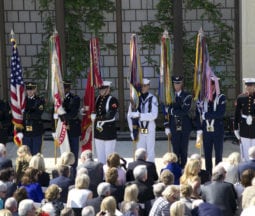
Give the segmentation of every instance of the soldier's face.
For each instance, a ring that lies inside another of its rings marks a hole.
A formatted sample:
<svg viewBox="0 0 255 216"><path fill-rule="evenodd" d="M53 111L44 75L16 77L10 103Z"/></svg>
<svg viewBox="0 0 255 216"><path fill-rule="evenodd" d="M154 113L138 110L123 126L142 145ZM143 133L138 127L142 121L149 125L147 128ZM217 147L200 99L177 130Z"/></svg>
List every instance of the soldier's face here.
<svg viewBox="0 0 255 216"><path fill-rule="evenodd" d="M177 92L179 92L182 88L183 83L181 82L177 83L174 83L174 90Z"/></svg>
<svg viewBox="0 0 255 216"><path fill-rule="evenodd" d="M36 89L27 89L27 96L30 97L34 96L36 91Z"/></svg>
<svg viewBox="0 0 255 216"><path fill-rule="evenodd" d="M252 93L255 92L255 84L249 84L245 86L245 88L248 93Z"/></svg>
<svg viewBox="0 0 255 216"><path fill-rule="evenodd" d="M102 96L104 96L110 93L110 87L103 87L105 88L100 88L99 90L99 94Z"/></svg>
<svg viewBox="0 0 255 216"><path fill-rule="evenodd" d="M142 93L147 93L149 90L150 85L148 84L146 85L142 85Z"/></svg>

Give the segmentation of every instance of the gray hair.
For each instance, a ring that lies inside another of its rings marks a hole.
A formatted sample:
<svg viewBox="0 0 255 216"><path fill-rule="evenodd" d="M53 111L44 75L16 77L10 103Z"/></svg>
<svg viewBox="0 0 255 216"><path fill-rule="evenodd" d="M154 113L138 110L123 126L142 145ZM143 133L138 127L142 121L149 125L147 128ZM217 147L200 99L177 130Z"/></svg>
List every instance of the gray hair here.
<svg viewBox="0 0 255 216"><path fill-rule="evenodd" d="M0 190L1 192L6 191L7 191L7 186L4 182L0 180Z"/></svg>
<svg viewBox="0 0 255 216"><path fill-rule="evenodd" d="M142 180L147 174L147 169L145 165L139 165L135 167L133 171L134 178L140 180Z"/></svg>
<svg viewBox="0 0 255 216"><path fill-rule="evenodd" d="M146 150L143 148L138 148L135 152L135 160L142 159L142 160L146 160L147 154Z"/></svg>
<svg viewBox="0 0 255 216"><path fill-rule="evenodd" d="M251 159L255 159L255 146L253 146L249 148L248 152L249 156Z"/></svg>
<svg viewBox="0 0 255 216"><path fill-rule="evenodd" d="M101 182L97 187L97 192L99 196L103 196L110 195L111 187L110 188L110 183L106 182Z"/></svg>
<svg viewBox="0 0 255 216"><path fill-rule="evenodd" d="M34 208L34 204L33 200L29 199L25 199L23 200L19 203L18 212L19 216L26 216L28 212L29 211L33 209Z"/></svg>
<svg viewBox="0 0 255 216"><path fill-rule="evenodd" d="M5 156L6 150L6 148L4 144L2 143L0 143L0 157L1 157Z"/></svg>
<svg viewBox="0 0 255 216"><path fill-rule="evenodd" d="M85 160L88 159L93 159L93 154L91 150L86 150L81 153L81 158Z"/></svg>
<svg viewBox="0 0 255 216"><path fill-rule="evenodd" d="M219 164L215 166L212 173L212 180L215 181L220 181L225 179L226 170L225 169L222 165Z"/></svg>
<svg viewBox="0 0 255 216"><path fill-rule="evenodd" d="M93 207L91 206L87 206L83 208L82 211L82 216L95 216L95 212Z"/></svg>
<svg viewBox="0 0 255 216"><path fill-rule="evenodd" d="M12 211L13 208L17 209L18 206L17 203L16 199L14 197L10 197L6 199L5 204L5 208L11 211Z"/></svg>
<svg viewBox="0 0 255 216"><path fill-rule="evenodd" d="M155 197L160 197L161 196L163 191L164 191L165 187L165 184L161 182L157 183L153 185L153 192Z"/></svg>

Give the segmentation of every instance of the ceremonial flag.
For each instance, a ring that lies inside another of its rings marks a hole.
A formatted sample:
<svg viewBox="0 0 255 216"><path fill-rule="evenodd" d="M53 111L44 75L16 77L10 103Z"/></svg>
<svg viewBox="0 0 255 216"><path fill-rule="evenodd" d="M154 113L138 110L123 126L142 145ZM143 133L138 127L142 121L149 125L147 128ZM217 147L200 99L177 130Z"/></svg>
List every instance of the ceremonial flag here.
<svg viewBox="0 0 255 216"><path fill-rule="evenodd" d="M99 39L97 38L92 38L90 41L90 69L87 77L87 81L83 102L83 117L81 129L82 131L80 142L81 143L82 151L87 150L87 149L92 150L93 132L91 116L91 114L95 112L95 88L97 88L101 86L103 82L101 78L100 69L100 58Z"/></svg>
<svg viewBox="0 0 255 216"><path fill-rule="evenodd" d="M139 51L137 46L137 42L136 35L132 33L130 41L130 68L129 66L130 71L129 78L128 82L130 87L130 100L132 112L133 112L137 111L139 104L139 98L143 76L143 71L142 71L140 58ZM132 131L134 139L133 141L138 141L139 137L138 138L139 132L139 125L138 123L139 119L137 118L132 118L132 126L133 130Z"/></svg>
<svg viewBox="0 0 255 216"><path fill-rule="evenodd" d="M11 107L12 115L13 117L12 122L14 125L14 143L19 146L22 145L22 137L21 133L18 133L18 131L23 129L23 112L25 108L25 92L24 83L23 79L21 62L17 46L16 41L14 38L14 34L12 31L12 36L11 40L12 46L11 69L10 83L11 99Z"/></svg>
<svg viewBox="0 0 255 216"><path fill-rule="evenodd" d="M50 63L51 69L49 75L50 86L49 93L50 91L50 96L49 100L54 102L54 116L57 123L55 132L52 134L54 139L54 143L55 145L60 147L60 151L62 155L63 152L70 152L70 146L67 132L67 128L66 123L57 118L57 114L61 115L66 113L65 112L62 106L62 102L64 97L64 89L62 76L61 69L61 59L60 44L60 40L59 36L56 31L50 38Z"/></svg>

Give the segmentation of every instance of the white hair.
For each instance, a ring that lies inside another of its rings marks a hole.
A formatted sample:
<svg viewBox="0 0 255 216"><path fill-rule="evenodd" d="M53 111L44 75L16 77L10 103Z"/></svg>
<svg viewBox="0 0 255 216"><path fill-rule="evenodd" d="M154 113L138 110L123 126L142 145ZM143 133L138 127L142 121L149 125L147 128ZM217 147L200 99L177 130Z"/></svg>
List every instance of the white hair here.
<svg viewBox="0 0 255 216"><path fill-rule="evenodd" d="M13 209L13 208L17 209L18 206L17 203L16 199L14 197L10 197L6 199L5 204L5 208L9 210Z"/></svg>
<svg viewBox="0 0 255 216"><path fill-rule="evenodd" d="M49 214L49 216L55 216L56 214L55 213L55 209L52 203L49 202L45 204L41 207L42 211L44 211L44 212Z"/></svg>
<svg viewBox="0 0 255 216"><path fill-rule="evenodd" d="M0 143L0 157L3 157L4 156L6 152L6 148L4 144L2 143Z"/></svg>
<svg viewBox="0 0 255 216"><path fill-rule="evenodd" d="M143 148L138 148L135 152L135 160L141 159L146 160L147 153L145 149Z"/></svg>
<svg viewBox="0 0 255 216"><path fill-rule="evenodd" d="M82 216L95 216L95 212L93 207L91 206L87 206L83 208L82 211Z"/></svg>
<svg viewBox="0 0 255 216"><path fill-rule="evenodd" d="M110 194L111 188L110 183L106 182L102 182L97 186L97 190L98 196L104 196L108 194L109 196Z"/></svg>
<svg viewBox="0 0 255 216"><path fill-rule="evenodd" d="M34 204L33 200L29 199L25 199L23 200L19 203L18 212L19 216L26 216L28 212L28 211L32 210L33 207L34 209Z"/></svg>
<svg viewBox="0 0 255 216"><path fill-rule="evenodd" d="M145 165L139 165L135 167L133 171L134 178L140 180L142 180L147 174L147 169Z"/></svg>

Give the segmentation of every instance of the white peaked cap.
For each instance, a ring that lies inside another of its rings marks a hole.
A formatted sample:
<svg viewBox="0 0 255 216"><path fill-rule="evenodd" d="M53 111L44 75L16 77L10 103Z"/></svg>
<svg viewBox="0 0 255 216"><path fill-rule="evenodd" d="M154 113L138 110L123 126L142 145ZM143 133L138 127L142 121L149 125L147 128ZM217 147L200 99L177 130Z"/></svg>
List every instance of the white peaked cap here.
<svg viewBox="0 0 255 216"><path fill-rule="evenodd" d="M150 80L145 78L143 80L143 85L147 85L150 84Z"/></svg>
<svg viewBox="0 0 255 216"><path fill-rule="evenodd" d="M220 80L221 79L215 76L211 76L211 80L214 81Z"/></svg>
<svg viewBox="0 0 255 216"><path fill-rule="evenodd" d="M255 84L255 78L244 78L243 80L245 84Z"/></svg>
<svg viewBox="0 0 255 216"><path fill-rule="evenodd" d="M110 87L112 82L110 81L103 81L103 85L101 86L109 86Z"/></svg>

